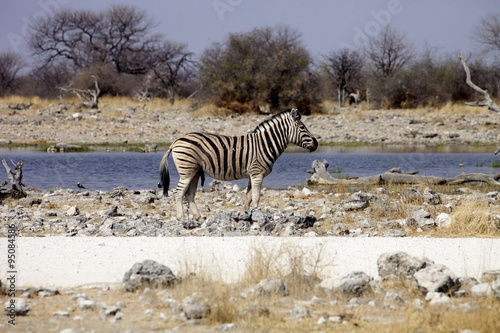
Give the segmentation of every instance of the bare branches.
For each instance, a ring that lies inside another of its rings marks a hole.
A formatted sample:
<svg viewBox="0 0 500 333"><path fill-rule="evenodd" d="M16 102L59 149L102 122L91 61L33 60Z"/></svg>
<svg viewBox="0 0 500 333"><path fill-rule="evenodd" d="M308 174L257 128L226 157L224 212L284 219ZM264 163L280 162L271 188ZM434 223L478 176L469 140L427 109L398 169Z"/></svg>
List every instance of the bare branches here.
<svg viewBox="0 0 500 333"><path fill-rule="evenodd" d="M369 43L365 50L366 55L371 62L373 72L376 76L385 77L390 77L399 69L404 67L413 57L414 52L412 44L405 41L405 36L388 26L382 31L379 37L370 39Z"/></svg>
<svg viewBox="0 0 500 333"><path fill-rule="evenodd" d="M460 53L459 58L463 66L464 70L466 74L466 83L473 89L477 92L484 96L484 101L468 102L467 101L466 105L473 106L487 106L490 111L500 112L500 107L496 103L492 101L488 92L488 91L481 88L472 82L469 68L464 57Z"/></svg>
<svg viewBox="0 0 500 333"><path fill-rule="evenodd" d="M325 71L338 91L338 98L340 107L344 106L347 95L346 89L350 88L353 92L353 83L360 79L363 66L363 59L358 51L344 48L336 52L332 52L327 56L325 56L322 66Z"/></svg>
<svg viewBox="0 0 500 333"><path fill-rule="evenodd" d="M61 87L59 89L65 92L68 92L76 95L83 102L83 106L90 108L98 108L98 100L102 91L99 88L98 81L95 75L91 74L90 76L94 79L94 83L95 89L81 89Z"/></svg>

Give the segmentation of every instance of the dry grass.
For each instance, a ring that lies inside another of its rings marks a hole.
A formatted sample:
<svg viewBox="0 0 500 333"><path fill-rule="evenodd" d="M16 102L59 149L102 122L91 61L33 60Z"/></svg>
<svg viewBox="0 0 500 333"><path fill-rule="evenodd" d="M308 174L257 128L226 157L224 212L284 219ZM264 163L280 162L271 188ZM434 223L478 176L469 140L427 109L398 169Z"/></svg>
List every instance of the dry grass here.
<svg viewBox="0 0 500 333"><path fill-rule="evenodd" d="M218 107L211 103L207 103L209 104L205 104L200 107L195 111L193 116L197 118L201 118L214 117L219 116L226 117L232 114L233 112L229 109L222 107Z"/></svg>
<svg viewBox="0 0 500 333"><path fill-rule="evenodd" d="M456 237L500 237L500 229L496 220L492 215L492 211L487 201L482 200L465 200L452 215L452 224L446 228L448 233Z"/></svg>

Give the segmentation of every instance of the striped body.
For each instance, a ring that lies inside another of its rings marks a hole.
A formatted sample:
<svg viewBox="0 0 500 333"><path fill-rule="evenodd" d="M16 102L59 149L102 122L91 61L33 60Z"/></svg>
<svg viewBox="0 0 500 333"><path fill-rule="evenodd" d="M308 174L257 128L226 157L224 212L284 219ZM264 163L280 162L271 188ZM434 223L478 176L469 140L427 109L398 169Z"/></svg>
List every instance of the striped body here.
<svg viewBox="0 0 500 333"><path fill-rule="evenodd" d="M223 180L250 179L247 193L246 208L248 208L252 202L254 207L258 205L263 178L271 172L274 163L285 150L289 143L294 143L313 152L317 146L317 142L300 120L300 115L296 109L291 109L283 112L259 124L253 132L245 135L237 136L228 136L205 133L189 133L177 139L170 147L164 156L160 165L160 173L164 194L167 195L169 178L168 171L168 158L171 153L180 176L179 184L174 192L177 205L177 215L180 220L183 216L182 203L182 197L186 197L195 219L200 216L194 203L194 197L199 177L204 181L204 173L215 179Z"/></svg>

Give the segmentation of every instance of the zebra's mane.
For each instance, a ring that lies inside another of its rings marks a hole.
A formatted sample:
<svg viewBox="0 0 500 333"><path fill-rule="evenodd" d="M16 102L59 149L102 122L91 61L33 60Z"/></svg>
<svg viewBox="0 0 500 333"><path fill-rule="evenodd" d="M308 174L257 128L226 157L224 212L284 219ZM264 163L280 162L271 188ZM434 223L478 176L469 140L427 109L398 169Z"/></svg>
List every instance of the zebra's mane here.
<svg viewBox="0 0 500 333"><path fill-rule="evenodd" d="M253 131L252 133L256 133L258 132L265 131L266 129L266 124L272 123L276 121L274 120L280 120L287 116L293 110L289 109L276 114L272 117L263 121L259 124L257 126Z"/></svg>

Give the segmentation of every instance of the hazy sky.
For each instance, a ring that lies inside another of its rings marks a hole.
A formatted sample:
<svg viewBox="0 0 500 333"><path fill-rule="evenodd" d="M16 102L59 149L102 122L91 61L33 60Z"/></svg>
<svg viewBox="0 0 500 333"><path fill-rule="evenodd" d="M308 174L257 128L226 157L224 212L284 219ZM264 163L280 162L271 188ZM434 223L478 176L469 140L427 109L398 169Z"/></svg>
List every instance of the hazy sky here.
<svg viewBox="0 0 500 333"><path fill-rule="evenodd" d="M415 44L416 50L420 52L425 44L447 53L464 53L475 52L476 46L471 38L474 30L480 19L490 13L500 13L500 0L314 0L310 1L288 0L144 0L140 1L118 0L0 0L0 52L12 50L26 54L26 47L24 41L27 26L33 18L62 8L103 10L114 4L130 4L144 10L159 23L155 30L165 35L166 39L187 44L190 51L194 52L198 55L213 42L223 40L230 32L247 32L256 27L271 26L285 24L301 32L304 44L314 57L345 46L358 46L374 35L388 23L397 30L406 34L407 39Z"/></svg>

